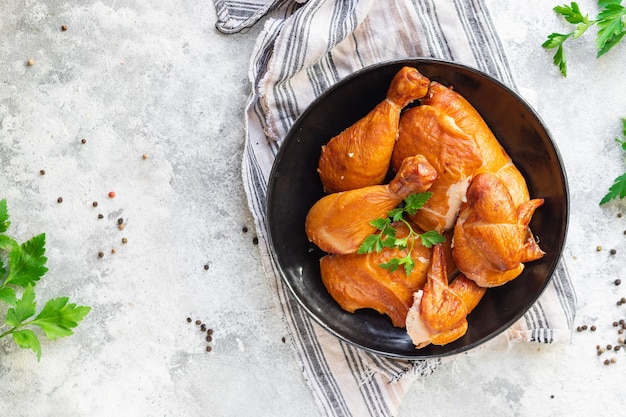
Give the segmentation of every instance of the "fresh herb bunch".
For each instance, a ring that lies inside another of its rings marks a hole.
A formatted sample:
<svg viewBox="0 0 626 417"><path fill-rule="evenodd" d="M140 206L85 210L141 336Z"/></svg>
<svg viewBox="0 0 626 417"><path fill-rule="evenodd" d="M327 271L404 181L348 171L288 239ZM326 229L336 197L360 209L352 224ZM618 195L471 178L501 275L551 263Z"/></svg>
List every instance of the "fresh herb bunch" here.
<svg viewBox="0 0 626 417"><path fill-rule="evenodd" d="M603 198L600 202L600 206L612 200L613 199L626 197L626 172L615 179L607 194ZM615 138L616 142L618 142L622 148L622 150L626 151L626 118L622 118L622 138Z"/></svg>
<svg viewBox="0 0 626 417"><path fill-rule="evenodd" d="M434 230L420 234L416 232L410 223L404 218L404 214L413 215L431 198L432 193L428 192L410 194L405 200L403 205L388 212L386 217L373 220L370 224L380 231L367 237L356 252L360 254L370 253L374 251L379 252L384 248L390 248L409 249L405 257L399 258L392 258L387 262L379 265L391 272L396 271L400 266L404 267L407 277L411 273L415 265L415 261L411 256L415 243L415 240L419 238L423 246L429 248L434 245L445 241L445 237ZM397 230L393 227L393 223L401 221L408 227L409 233L405 238L397 238Z"/></svg>
<svg viewBox="0 0 626 417"><path fill-rule="evenodd" d="M0 324L0 338L11 335L16 344L22 348L31 349L37 354L37 360L41 359L41 348L39 340L32 328L39 328L51 340L73 334L72 329L90 312L91 308L68 303L68 297L60 297L52 299L46 302L43 308L35 317L36 307L34 286L49 269L45 266L47 260L45 256L45 234L38 234L20 245L6 233L10 225L6 199L0 200L0 301L9 305L5 318L4 324ZM23 290L19 299L16 290Z"/></svg>
<svg viewBox="0 0 626 417"><path fill-rule="evenodd" d="M575 29L571 32L565 34L557 33L550 34L547 39L541 46L546 49L557 49L553 58L554 64L558 67L563 77L567 77L567 69L566 60L563 47L563 43L570 38L575 39L581 36L591 27L595 25L598 29L596 39L597 57L602 56L619 43L626 34L625 20L626 18L626 8L621 4L623 0L598 0L598 4L601 9L595 20L591 20L588 15L581 12L577 3L573 2L569 5L556 6L553 9L556 13L564 17L567 22L575 25Z"/></svg>

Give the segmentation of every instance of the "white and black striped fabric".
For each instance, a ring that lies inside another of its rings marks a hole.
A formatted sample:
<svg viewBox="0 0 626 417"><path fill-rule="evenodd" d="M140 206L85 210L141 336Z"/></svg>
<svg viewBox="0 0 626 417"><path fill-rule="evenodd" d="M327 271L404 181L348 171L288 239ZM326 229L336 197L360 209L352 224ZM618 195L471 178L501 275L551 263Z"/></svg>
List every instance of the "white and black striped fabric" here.
<svg viewBox="0 0 626 417"><path fill-rule="evenodd" d="M264 27L258 38L250 63L249 74L252 86L246 112L246 140L242 166L243 177L251 211L255 218L264 267L275 291L306 379L323 414L327 416L396 416L402 398L415 378L430 375L440 362L436 360L407 361L380 357L345 344L317 325L291 297L269 253L266 231L265 207L268 179L274 159L289 128L312 100L340 79L368 65L395 58L416 57L434 57L463 63L488 73L515 89L515 83L488 11L482 0L274 0L215 0L218 17L217 28L226 33L242 32L266 15ZM532 341L544 343L569 343L576 307L576 296L562 260L551 284L531 310L503 335L510 341Z"/></svg>

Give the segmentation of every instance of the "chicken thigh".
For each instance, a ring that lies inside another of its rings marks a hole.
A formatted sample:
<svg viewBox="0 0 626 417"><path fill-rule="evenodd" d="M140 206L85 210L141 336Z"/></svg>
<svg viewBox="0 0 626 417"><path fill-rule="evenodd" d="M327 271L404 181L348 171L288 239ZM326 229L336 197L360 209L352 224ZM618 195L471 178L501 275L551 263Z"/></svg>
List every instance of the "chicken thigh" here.
<svg viewBox="0 0 626 417"><path fill-rule="evenodd" d="M453 243L453 257L459 269L468 277L483 287L492 287L501 285L519 276L524 268L524 263L541 258L545 254L538 246L528 227L534 211L543 204L544 199L535 199L516 205L505 183L493 173L483 173L477 175L472 181L467 193L467 202L462 205L454 230Z"/></svg>
<svg viewBox="0 0 626 417"><path fill-rule="evenodd" d="M390 317L393 325L397 327L404 327L407 313L412 303L414 292L423 287L430 262L430 249L424 247L418 239L413 247L411 257L415 260L415 265L408 277L403 267L392 272L380 266L393 258L401 258L407 255L409 249L386 248L379 252L373 252L365 254L327 255L320 259L321 278L326 288L335 301L345 310L351 313L359 309L371 308ZM397 222L393 224L397 231L397 237L402 238L408 236L408 229L402 222ZM408 243L410 248L413 239L411 236Z"/></svg>
<svg viewBox="0 0 626 417"><path fill-rule="evenodd" d="M343 191L374 185L381 184L385 178L389 168L392 151L397 138L400 112L409 103L424 96L428 90L429 79L420 74L415 68L404 67L394 76L387 93L386 98L364 117L332 139L322 148L318 166L318 170L324 189L328 193Z"/></svg>
<svg viewBox="0 0 626 417"><path fill-rule="evenodd" d="M430 200L410 219L424 230L447 230L452 228L473 174L483 165L480 153L472 137L458 127L453 119L440 109L427 105L421 105L406 111L400 119L399 130L399 137L392 155L392 167L397 170L406 157L417 154L423 154L437 171L438 175L430 190L433 194Z"/></svg>
<svg viewBox="0 0 626 417"><path fill-rule="evenodd" d="M405 159L397 174L389 184L365 187L347 191L330 194L323 197L312 206L305 219L305 231L310 241L314 243L325 252L333 254L347 254L356 252L366 237L372 234L377 229L369 223L378 218L386 217L388 212L396 207L410 194L426 191L431 186L437 175L434 169L423 156L417 155L410 158Z"/></svg>

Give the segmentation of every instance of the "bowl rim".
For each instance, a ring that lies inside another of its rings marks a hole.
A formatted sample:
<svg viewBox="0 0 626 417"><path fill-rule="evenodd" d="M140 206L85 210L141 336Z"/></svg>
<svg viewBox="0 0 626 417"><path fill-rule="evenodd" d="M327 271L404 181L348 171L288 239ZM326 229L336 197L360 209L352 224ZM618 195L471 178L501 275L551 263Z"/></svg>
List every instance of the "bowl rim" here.
<svg viewBox="0 0 626 417"><path fill-rule="evenodd" d="M558 265L562 261L563 251L566 244L569 226L570 208L570 195L567 175L561 154L555 141L546 124L535 109L517 92L490 74L471 66L452 61L437 58L421 57L408 57L381 61L361 68L345 76L329 87L309 103L305 109L296 119L282 140L278 151L273 162L268 180L265 213L267 219L266 228L271 258L289 292L299 307L305 311L308 317L312 319L325 330L342 341L367 352L394 359L415 360L434 359L452 356L469 351L501 335L516 322L523 317L538 300L550 284ZM352 340L337 331L330 326L304 303L283 270L276 248L269 221L275 189L276 174L287 148L287 141L295 136L295 133L303 122L315 108L338 88L365 74L385 67L403 65L416 67L420 65L440 65L468 72L483 78L492 83L514 98L534 118L546 135L553 150L560 169L560 175L562 180L564 199L564 213L561 243L553 263L548 272L548 276L529 303L527 308L523 309L516 313L511 318L489 334L477 340L450 351L440 352L433 354L419 354L421 349L415 349L415 355L389 352L363 345Z"/></svg>

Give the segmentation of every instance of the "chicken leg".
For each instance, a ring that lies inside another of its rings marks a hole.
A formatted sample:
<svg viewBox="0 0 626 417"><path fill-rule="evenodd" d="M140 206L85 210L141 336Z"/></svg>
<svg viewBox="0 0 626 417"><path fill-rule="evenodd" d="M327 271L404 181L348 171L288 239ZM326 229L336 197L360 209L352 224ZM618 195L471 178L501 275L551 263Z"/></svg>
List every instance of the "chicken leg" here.
<svg viewBox="0 0 626 417"><path fill-rule="evenodd" d="M414 100L423 97L428 91L429 79L420 74L415 68L404 67L394 76L387 93L386 98L364 117L332 139L322 148L318 168L321 180L326 192L331 193L365 187L382 183L389 169L392 151L397 138L400 113L405 106Z"/></svg>
<svg viewBox="0 0 626 417"><path fill-rule="evenodd" d="M434 169L423 156L417 155L405 160L398 173L390 183L385 185L377 185L326 195L316 202L308 212L305 222L305 230L309 239L325 252L333 254L346 254L356 252L366 237L374 233L376 228L369 223L378 218L386 217L387 213L399 205L410 194L424 192L431 186L437 175Z"/></svg>

